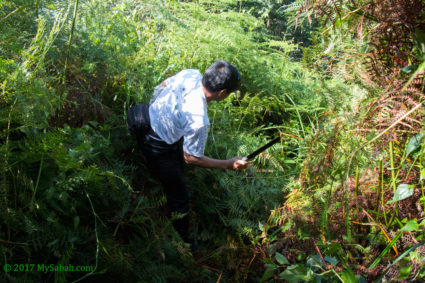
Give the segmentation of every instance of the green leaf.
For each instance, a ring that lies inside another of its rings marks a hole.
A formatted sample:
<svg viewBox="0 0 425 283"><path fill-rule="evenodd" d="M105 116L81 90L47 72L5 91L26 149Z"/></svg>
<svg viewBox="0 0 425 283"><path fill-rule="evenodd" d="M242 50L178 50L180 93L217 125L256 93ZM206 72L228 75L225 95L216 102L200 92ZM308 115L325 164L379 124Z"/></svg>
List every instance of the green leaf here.
<svg viewBox="0 0 425 283"><path fill-rule="evenodd" d="M419 226L416 219L413 219L406 223L404 227L402 227L401 231L406 232L420 231Z"/></svg>
<svg viewBox="0 0 425 283"><path fill-rule="evenodd" d="M425 244L425 240L421 242L412 247L411 247L403 252L398 258L385 269L375 282L380 283L385 275L390 270L392 266L396 264L405 257L409 254L414 251L419 247ZM400 234L401 236L401 233Z"/></svg>
<svg viewBox="0 0 425 283"><path fill-rule="evenodd" d="M402 90L403 92L404 90L411 82L411 81L415 79L418 74L424 70L425 70L425 61L423 61L409 79L407 83L404 86Z"/></svg>
<svg viewBox="0 0 425 283"><path fill-rule="evenodd" d="M387 204L390 204L407 198L413 195L413 185L404 184L400 184L397 189L395 194L394 195L393 200L387 202Z"/></svg>
<svg viewBox="0 0 425 283"><path fill-rule="evenodd" d="M279 266L277 264L273 263L271 264L266 264L266 266L268 269L272 269L275 270L279 268Z"/></svg>
<svg viewBox="0 0 425 283"><path fill-rule="evenodd" d="M366 140L370 141L371 140L376 137L376 133L374 132L369 133L366 137Z"/></svg>
<svg viewBox="0 0 425 283"><path fill-rule="evenodd" d="M73 218L74 229L76 230L79 224L80 220L79 216L78 215Z"/></svg>
<svg viewBox="0 0 425 283"><path fill-rule="evenodd" d="M414 151L420 148L422 143L422 141L425 135L424 133L420 133L414 136L415 137L410 138L406 151L406 157L408 156Z"/></svg>
<svg viewBox="0 0 425 283"><path fill-rule="evenodd" d="M354 273L351 269L347 268L342 271L341 278L342 278L344 283L356 283L360 282L359 278L356 277Z"/></svg>
<svg viewBox="0 0 425 283"><path fill-rule="evenodd" d="M298 282L302 282L306 281L304 280L306 276L308 273L308 269L304 266L299 264L295 264L295 265L288 266L285 270L286 271L281 272L279 275L280 278L285 279L285 282L294 283Z"/></svg>
<svg viewBox="0 0 425 283"><path fill-rule="evenodd" d="M425 179L425 168L421 168L420 173L420 179L423 180Z"/></svg>
<svg viewBox="0 0 425 283"><path fill-rule="evenodd" d="M404 233L400 232L391 240L391 241L381 253L369 267L369 269L375 268L386 254L388 252L401 236Z"/></svg>
<svg viewBox="0 0 425 283"><path fill-rule="evenodd" d="M325 256L324 258L327 263L332 265L336 265L338 263L338 259L334 257Z"/></svg>
<svg viewBox="0 0 425 283"><path fill-rule="evenodd" d="M317 255L312 255L314 256L309 256L309 257L306 262L306 265L311 268L313 268L313 270L317 271L318 269L323 267L323 263L321 261L320 257Z"/></svg>
<svg viewBox="0 0 425 283"><path fill-rule="evenodd" d="M395 279L397 280L401 280L406 278L410 275L412 267L411 263L410 265L410 261L408 258L404 258L401 262L400 260L399 268L400 266L399 272L399 276Z"/></svg>
<svg viewBox="0 0 425 283"><path fill-rule="evenodd" d="M395 279L400 280L406 278L410 275L411 270L412 266L410 265L400 268L400 275Z"/></svg>
<svg viewBox="0 0 425 283"><path fill-rule="evenodd" d="M409 65L404 67L400 69L401 71L408 74L414 71L419 66L415 64L411 65Z"/></svg>
<svg viewBox="0 0 425 283"><path fill-rule="evenodd" d="M284 232L289 231L292 227L292 223L289 221L285 223L282 227L282 232Z"/></svg>
<svg viewBox="0 0 425 283"><path fill-rule="evenodd" d="M334 25L335 27L336 28L342 27L341 26L341 21L340 20L336 20Z"/></svg>
<svg viewBox="0 0 425 283"><path fill-rule="evenodd" d="M414 38L414 42L416 51L415 54L418 60L423 61L425 61L425 33L419 29L416 29L415 31Z"/></svg>
<svg viewBox="0 0 425 283"><path fill-rule="evenodd" d="M264 224L260 222L258 224L258 229L261 231L263 231L264 227Z"/></svg>
<svg viewBox="0 0 425 283"><path fill-rule="evenodd" d="M50 247L56 244L56 243L60 240L56 239L52 241L47 244L47 247Z"/></svg>
<svg viewBox="0 0 425 283"><path fill-rule="evenodd" d="M269 264L273 264L273 263L272 259L268 258L264 258L263 260L264 262Z"/></svg>
<svg viewBox="0 0 425 283"><path fill-rule="evenodd" d="M264 273L260 280L260 282L264 282L266 280L270 279L274 274L275 268L268 268Z"/></svg>
<svg viewBox="0 0 425 283"><path fill-rule="evenodd" d="M285 265L289 264L289 262L287 258L283 255L278 252L276 252L275 257L277 261L280 265Z"/></svg>

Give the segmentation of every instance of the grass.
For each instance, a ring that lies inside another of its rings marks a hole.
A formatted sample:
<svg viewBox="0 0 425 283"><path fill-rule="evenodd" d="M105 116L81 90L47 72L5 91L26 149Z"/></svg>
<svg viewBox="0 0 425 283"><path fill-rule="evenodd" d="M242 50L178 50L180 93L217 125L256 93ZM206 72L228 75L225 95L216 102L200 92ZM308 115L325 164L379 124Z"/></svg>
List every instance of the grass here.
<svg viewBox="0 0 425 283"><path fill-rule="evenodd" d="M42 258L50 263L73 264L92 264L96 271L76 274L1 274L2 278L11 281L46 281L119 280L160 282L198 280L202 282L268 281L282 279L337 281L400 279L421 279L425 276L423 239L425 197L423 185L424 167L423 127L416 124L423 101L404 83L399 83L401 94L404 90L412 100L400 101L409 106L401 110L389 104L393 93L359 80L365 70L360 63L363 56L349 55L358 46L348 40L332 49L328 39L315 36L309 48L280 39L249 7L252 3L241 1L74 1L31 1L3 1L0 11L1 32L0 67L1 94L0 125L2 193L0 247L1 263L33 263ZM185 68L204 70L216 59L226 59L237 65L243 77L243 88L225 100L209 107L211 126L206 154L218 158L245 155L279 134L282 141L254 160L246 172L226 172L189 167L188 176L192 197L191 232L206 249L193 258L178 241L167 217L160 185L150 176L134 140L127 136L125 121L126 110L130 105L149 101L154 86L167 77ZM415 88L421 76L420 70L405 79ZM302 50L303 60L294 55ZM318 26L330 34L332 29ZM336 43L342 39L334 33Z"/></svg>

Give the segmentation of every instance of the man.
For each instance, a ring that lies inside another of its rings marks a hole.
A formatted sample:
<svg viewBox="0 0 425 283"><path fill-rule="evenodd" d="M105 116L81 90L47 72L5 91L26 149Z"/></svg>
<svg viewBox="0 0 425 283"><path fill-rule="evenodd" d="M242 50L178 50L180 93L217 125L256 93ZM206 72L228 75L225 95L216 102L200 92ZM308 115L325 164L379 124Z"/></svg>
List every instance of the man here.
<svg viewBox="0 0 425 283"><path fill-rule="evenodd" d="M231 93L237 90L240 86L240 75L236 68L228 62L222 60L214 63L206 71L203 77L198 70L184 70L162 82L159 86L155 87L154 94L148 108L151 129L148 134L139 139L139 143L146 158L150 169L162 183L167 200L169 210L174 219L173 225L185 242L189 242L188 233L189 194L184 179L184 161L189 164L207 168L217 168L233 170L241 170L247 168L248 162L239 157L226 160L213 159L204 155L206 141L210 124L207 113L207 104L212 101L219 101L225 99Z"/></svg>

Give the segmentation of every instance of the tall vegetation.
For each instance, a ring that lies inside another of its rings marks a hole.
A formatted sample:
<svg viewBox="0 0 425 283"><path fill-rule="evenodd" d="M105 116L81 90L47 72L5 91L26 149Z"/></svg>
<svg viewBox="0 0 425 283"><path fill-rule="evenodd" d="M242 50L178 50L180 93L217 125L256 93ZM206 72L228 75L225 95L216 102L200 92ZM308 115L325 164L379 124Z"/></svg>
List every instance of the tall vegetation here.
<svg viewBox="0 0 425 283"><path fill-rule="evenodd" d="M263 279L275 276L280 270L280 278L306 280L319 279L344 281L373 280L418 280L424 276L424 247L423 234L424 228L423 145L423 115L424 83L423 34L425 30L423 23L424 1L379 1L296 1L290 6L298 6L298 13L293 16L297 21L318 22L322 28L317 43L304 53L305 62L333 76L339 76L356 83L364 89L353 87L353 94L368 90L360 96L360 101L353 99L348 107L337 109L339 116L324 127L317 125L317 134L311 136L307 155L298 180L292 184L293 188L284 206L272 212L263 242L278 246ZM287 253L288 258L298 259L292 266L280 252L289 250L295 244L303 248ZM311 256L302 256L306 249L310 249ZM274 236L270 242L268 236L272 231Z"/></svg>
<svg viewBox="0 0 425 283"><path fill-rule="evenodd" d="M221 1L39 0L4 1L0 5L0 178L0 264L43 264L92 266L93 270L82 272L4 272L0 278L13 282L34 281L126 280L148 282L227 282L284 280L291 281L380 280L384 278L424 279L423 212L425 204L423 181L425 174L422 115L423 91L423 3L418 3L417 14L401 3L396 10L387 3L324 1ZM126 109L132 104L149 102L154 85L184 68L196 68L202 72L217 59L228 60L237 66L243 77L242 89L225 100L209 106L209 116L212 123L206 153L216 158L247 155L272 137L280 135L282 142L257 157L246 172L226 172L189 167L187 173L192 197L191 232L202 248L194 256L181 241L168 220L160 185L150 175L134 140L128 136L125 121Z"/></svg>

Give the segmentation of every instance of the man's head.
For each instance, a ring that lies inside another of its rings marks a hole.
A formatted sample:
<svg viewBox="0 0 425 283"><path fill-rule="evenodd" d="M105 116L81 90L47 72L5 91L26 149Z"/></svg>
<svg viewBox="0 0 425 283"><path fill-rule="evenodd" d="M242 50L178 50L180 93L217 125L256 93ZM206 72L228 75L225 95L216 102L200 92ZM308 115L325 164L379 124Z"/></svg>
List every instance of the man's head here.
<svg viewBox="0 0 425 283"><path fill-rule="evenodd" d="M241 77L236 67L228 62L223 60L219 60L214 63L206 70L202 79L202 84L209 94L215 97L208 100L221 100L227 97L231 93L239 89L240 85Z"/></svg>

